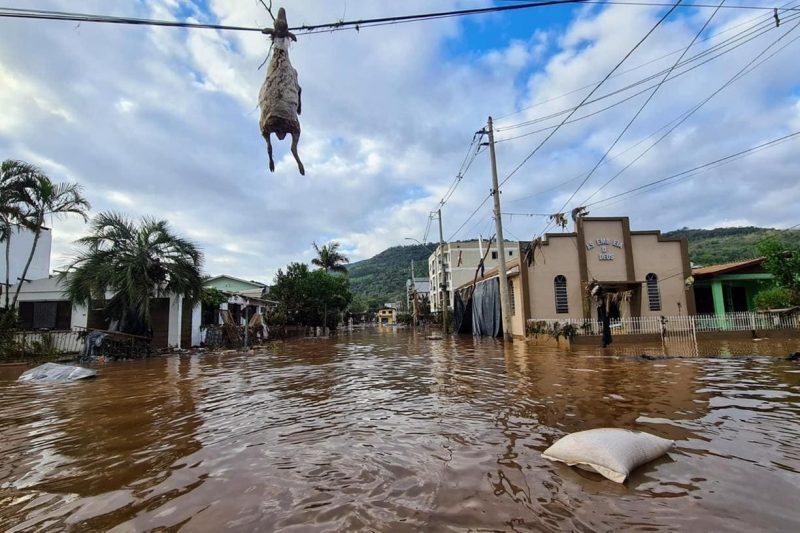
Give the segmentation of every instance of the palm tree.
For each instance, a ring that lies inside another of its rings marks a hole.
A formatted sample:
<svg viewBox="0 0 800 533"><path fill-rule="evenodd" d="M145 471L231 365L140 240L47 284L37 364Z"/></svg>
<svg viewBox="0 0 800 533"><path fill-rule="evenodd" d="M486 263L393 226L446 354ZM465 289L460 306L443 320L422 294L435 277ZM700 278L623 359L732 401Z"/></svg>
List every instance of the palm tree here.
<svg viewBox="0 0 800 533"><path fill-rule="evenodd" d="M151 330L149 299L177 293L192 302L200 300L202 293L202 280L201 271L203 255L195 244L174 234L166 221L144 217L138 224L115 213L101 213L92 220L91 234L76 241L86 248L60 277L64 283L68 297L74 304L89 305L92 299L105 299L108 292L113 294L106 307L108 317L117 321L119 331L134 334L148 334Z"/></svg>
<svg viewBox="0 0 800 533"><path fill-rule="evenodd" d="M320 248L315 242L311 243L319 256L313 259L310 263L323 269L327 272L339 272L346 273L347 270L344 264L349 263L349 259L344 255L338 251L340 243L334 241Z"/></svg>
<svg viewBox="0 0 800 533"><path fill-rule="evenodd" d="M31 250L21 276L21 280L16 289L12 304L14 308L18 299L20 291L35 253L38 242L44 227L45 220L48 215L61 216L68 214L79 214L86 222L88 219L87 212L91 207L89 203L82 195L82 187L74 183L62 183L54 184L44 173L38 172L32 176L32 183L24 188L24 192L21 202L27 211L28 225L34 230L34 238Z"/></svg>
<svg viewBox="0 0 800 533"><path fill-rule="evenodd" d="M26 188L34 186L36 176L41 175L39 169L29 164L19 161L9 159L0 163L0 243L5 243L5 281L1 292L4 296L4 308L9 309L10 273L10 243L13 226L22 225L32 229L23 202Z"/></svg>

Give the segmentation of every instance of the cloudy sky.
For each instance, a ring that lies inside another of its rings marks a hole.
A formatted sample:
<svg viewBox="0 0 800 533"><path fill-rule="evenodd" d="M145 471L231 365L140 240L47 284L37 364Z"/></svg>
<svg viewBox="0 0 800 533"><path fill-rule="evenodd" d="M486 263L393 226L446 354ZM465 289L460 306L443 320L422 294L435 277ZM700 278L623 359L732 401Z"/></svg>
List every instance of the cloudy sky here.
<svg viewBox="0 0 800 533"><path fill-rule="evenodd" d="M311 259L311 243L339 240L352 260L368 258L389 246L408 243L405 237L424 238L430 211L437 208L461 167L476 132L495 116L499 178L506 178L650 29L666 11L664 7L586 5L553 7L301 36L290 52L303 88L301 154L307 174L301 177L284 141L276 144L276 173L268 172L266 147L258 128L257 96L266 69L259 70L269 45L261 34L9 19L0 19L0 158L22 159L42 166L54 180L80 182L96 212L108 210L167 218L179 232L197 241L206 252L206 272L270 281L276 270L291 261ZM724 9L716 15L673 73L599 167L566 207L595 202L800 130L800 82L796 65L800 11L783 11L781 27L775 28L771 11ZM592 97L600 100L582 108L501 188L504 213L545 214L558 211L619 135L659 81L711 16L713 9L677 9ZM750 225L786 227L800 223L800 136L783 143L640 194L619 197L590 207L591 215L629 215L637 229ZM267 14L256 0L5 0L7 6L261 27L269 24ZM290 26L492 5L485 0L286 0ZM493 234L489 201L464 225L492 185L487 151L478 152L443 211L445 239ZM72 241L88 230L79 219L54 220L53 268L63 265L73 252ZM546 217L505 215L506 238L529 239L546 228ZM685 113L709 97L761 53L752 70L725 88L652 147ZM592 193L636 158L634 163L589 200Z"/></svg>

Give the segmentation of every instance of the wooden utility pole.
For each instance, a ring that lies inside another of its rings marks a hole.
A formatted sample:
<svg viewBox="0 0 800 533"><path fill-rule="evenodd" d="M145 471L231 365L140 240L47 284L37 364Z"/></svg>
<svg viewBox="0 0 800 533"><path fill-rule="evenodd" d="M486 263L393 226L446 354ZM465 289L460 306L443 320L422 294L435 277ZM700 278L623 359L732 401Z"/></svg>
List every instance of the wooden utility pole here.
<svg viewBox="0 0 800 533"><path fill-rule="evenodd" d="M416 297L417 293L415 277L414 268L414 262L412 259L411 264L411 287L412 313L412 322L414 327L416 327L418 319L417 306L417 299Z"/></svg>
<svg viewBox="0 0 800 533"><path fill-rule="evenodd" d="M504 340L512 341L513 337L511 331L511 308L506 264L505 247L502 224L502 217L500 205L500 194L498 182L493 125L492 116L488 118L487 129L492 170L492 182L493 184L492 193L494 201L494 215L496 226L497 241L499 261L499 282L503 335Z"/></svg>
<svg viewBox="0 0 800 533"><path fill-rule="evenodd" d="M443 275L443 282L440 286L440 291L441 295L440 299L442 308L442 325L444 334L448 334L448 308L449 298L447 294L447 273L445 268L444 255L444 244L441 208L439 208L438 213L439 233L440 239L439 243L440 251L440 257L441 271Z"/></svg>

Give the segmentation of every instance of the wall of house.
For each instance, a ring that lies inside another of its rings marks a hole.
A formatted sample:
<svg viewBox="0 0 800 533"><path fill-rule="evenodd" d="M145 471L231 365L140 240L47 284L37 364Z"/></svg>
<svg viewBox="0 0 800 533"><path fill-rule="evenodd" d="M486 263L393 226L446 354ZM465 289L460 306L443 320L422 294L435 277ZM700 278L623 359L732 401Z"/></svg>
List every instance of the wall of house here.
<svg viewBox="0 0 800 533"><path fill-rule="evenodd" d="M16 227L12 229L10 241L10 253L9 284L15 285L21 276L29 255L34 238L34 232L27 230L21 230ZM26 275L26 279L35 280L48 277L50 271L50 258L52 243L52 237L50 229L45 228L41 233L31 264ZM0 283L5 283L6 271L4 255L6 242L2 242L0 246L2 260L0 260Z"/></svg>
<svg viewBox="0 0 800 533"><path fill-rule="evenodd" d="M631 238L634 260L635 276L638 281L646 281L647 275L653 273L657 275L661 309L651 311L647 284L642 285L641 294L641 316L653 316L687 314L687 291L685 285L685 268L680 241L659 241L657 234L633 234Z"/></svg>
<svg viewBox="0 0 800 533"><path fill-rule="evenodd" d="M589 220L584 223L583 227L586 250L586 263L588 275L588 280L619 281L627 280L627 264L624 227L621 220L609 221L593 221Z"/></svg>
<svg viewBox="0 0 800 533"><path fill-rule="evenodd" d="M579 259L577 245L577 240L575 234L568 234L564 236L551 236L546 243L535 251L533 264L529 267L526 261L522 261L522 268L528 268L529 290L529 301L530 317L544 319L556 319L582 316L582 301ZM570 313L564 314L556 313L554 279L559 275L564 275L567 281L568 308Z"/></svg>
<svg viewBox="0 0 800 533"><path fill-rule="evenodd" d="M694 298L684 289L685 269L688 264L687 250L682 242L662 239L658 232L629 232L627 219L596 219L586 218L583 222L583 243L576 234L550 235L542 247L536 250L534 264L529 267L523 261L523 268L528 268L530 317L544 319L583 318L583 286L581 280L581 256L585 257L586 281L595 280L609 282L645 282L648 274L655 273L659 280L660 310L650 310L647 285L643 284L633 292L634 302L623 304L622 313L629 316L637 311L643 316L674 315L692 313ZM567 278L568 313L556 313L554 281L559 274ZM595 318L597 312L592 302L589 313Z"/></svg>

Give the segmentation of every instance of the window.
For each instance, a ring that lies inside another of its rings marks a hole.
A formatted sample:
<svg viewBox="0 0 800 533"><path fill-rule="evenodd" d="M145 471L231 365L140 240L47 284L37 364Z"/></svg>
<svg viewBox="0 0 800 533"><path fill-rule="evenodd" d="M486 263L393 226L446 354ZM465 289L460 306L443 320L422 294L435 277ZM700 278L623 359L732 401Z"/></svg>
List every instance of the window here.
<svg viewBox="0 0 800 533"><path fill-rule="evenodd" d="M27 330L44 329L67 330L71 329L71 317L72 309L71 304L67 301L48 301L46 302L20 302L19 307L19 314L22 327Z"/></svg>
<svg viewBox="0 0 800 533"><path fill-rule="evenodd" d="M491 254L491 258L496 260L498 258L498 254L497 251L492 251Z"/></svg>
<svg viewBox="0 0 800 533"><path fill-rule="evenodd" d="M512 281L508 279L509 295L511 316L515 316L516 312L515 298L514 291L514 286Z"/></svg>
<svg viewBox="0 0 800 533"><path fill-rule="evenodd" d="M557 275L554 280L555 305L557 313L568 313L567 281L565 276L561 275Z"/></svg>
<svg viewBox="0 0 800 533"><path fill-rule="evenodd" d="M649 302L649 311L661 311L661 307L660 294L657 275L653 273L649 273L646 277L647 291Z"/></svg>
<svg viewBox="0 0 800 533"><path fill-rule="evenodd" d="M513 251L509 251L508 253L510 257L513 256Z"/></svg>

